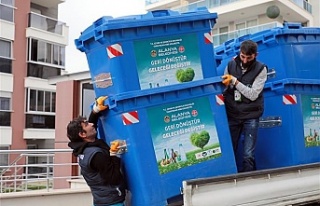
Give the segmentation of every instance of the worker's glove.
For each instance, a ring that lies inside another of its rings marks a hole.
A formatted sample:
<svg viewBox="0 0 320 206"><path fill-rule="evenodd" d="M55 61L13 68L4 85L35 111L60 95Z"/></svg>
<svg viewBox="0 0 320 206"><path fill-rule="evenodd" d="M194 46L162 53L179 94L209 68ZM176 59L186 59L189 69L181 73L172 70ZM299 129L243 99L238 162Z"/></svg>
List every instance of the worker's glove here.
<svg viewBox="0 0 320 206"><path fill-rule="evenodd" d="M235 84L237 80L237 78L229 74L225 74L227 75L223 75L222 78L223 79L222 82L225 86L229 86L230 84L235 85Z"/></svg>
<svg viewBox="0 0 320 206"><path fill-rule="evenodd" d="M104 105L104 101L109 97L105 96L102 96L98 98L97 98L93 106L93 110L95 113L99 113L99 112L104 110L108 108L108 106L106 105Z"/></svg>
<svg viewBox="0 0 320 206"><path fill-rule="evenodd" d="M110 156L117 156L123 153L123 149L122 151L120 143L119 141L112 141L111 143L109 153L110 151Z"/></svg>

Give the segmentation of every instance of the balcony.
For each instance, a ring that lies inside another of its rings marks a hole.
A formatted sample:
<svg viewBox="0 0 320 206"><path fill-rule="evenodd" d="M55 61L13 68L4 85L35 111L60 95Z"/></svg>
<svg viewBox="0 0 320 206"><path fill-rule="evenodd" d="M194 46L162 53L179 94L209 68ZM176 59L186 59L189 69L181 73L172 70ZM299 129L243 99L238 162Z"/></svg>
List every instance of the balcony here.
<svg viewBox="0 0 320 206"><path fill-rule="evenodd" d="M245 0L201 0L196 2L188 4L189 5L179 7L174 10L176 10L180 12L185 12L196 9L196 8L201 7L206 7L209 9L226 5L236 2L243 1ZM287 0L294 3L300 7L307 11L311 14L312 12L312 8L311 4L304 0ZM155 0L153 1L150 2L159 2Z"/></svg>
<svg viewBox="0 0 320 206"><path fill-rule="evenodd" d="M61 35L63 34L62 31L63 27L65 24L65 23L57 21L57 20L44 16L34 13L29 13L29 25L27 26L50 32Z"/></svg>
<svg viewBox="0 0 320 206"><path fill-rule="evenodd" d="M65 2L65 0L44 0L46 1L42 0L31 0L31 3L39 5L43 7L50 8L57 8L59 4Z"/></svg>
<svg viewBox="0 0 320 206"><path fill-rule="evenodd" d="M271 23L263 24L258 26L245 28L245 29L238 30L230 32L217 34L213 36L213 41L215 46L218 46L231 39L237 38L241 36L243 36L249 34L257 33L257 32L265 30L270 29L277 27L282 27L282 24L281 24L277 22L273 22Z"/></svg>
<svg viewBox="0 0 320 206"><path fill-rule="evenodd" d="M49 17L34 13L29 13L29 23L26 34L26 37L34 37L40 39L46 40L62 45L67 45L68 43L68 28L65 23Z"/></svg>

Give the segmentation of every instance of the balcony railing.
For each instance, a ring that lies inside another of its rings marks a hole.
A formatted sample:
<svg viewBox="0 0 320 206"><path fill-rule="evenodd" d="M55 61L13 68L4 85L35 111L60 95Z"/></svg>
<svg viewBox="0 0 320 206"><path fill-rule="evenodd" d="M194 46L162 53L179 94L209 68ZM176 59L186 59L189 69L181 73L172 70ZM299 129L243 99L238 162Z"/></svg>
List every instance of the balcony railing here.
<svg viewBox="0 0 320 206"><path fill-rule="evenodd" d="M34 13L29 13L29 27L31 27L39 29L57 34L62 35L62 29L65 24L66 23L60 22L58 21L52 18L51 18Z"/></svg>
<svg viewBox="0 0 320 206"><path fill-rule="evenodd" d="M174 10L178 11L181 13L194 10L199 7L205 7L209 9L233 3L239 1L245 1L243 0L201 0L187 5L175 8ZM289 0L291 1L298 5L298 6L302 8L310 13L312 13L312 8L311 4L304 0ZM155 0L151 3L159 2ZM150 0L149 3L147 4L150 4Z"/></svg>
<svg viewBox="0 0 320 206"><path fill-rule="evenodd" d="M218 46L231 39L237 38L244 35L249 34L257 33L257 32L265 30L270 29L277 27L282 27L282 24L281 24L277 22L271 22L273 23L263 24L262 24L258 26L245 28L245 29L238 30L230 32L217 34L213 36L213 41L215 46Z"/></svg>
<svg viewBox="0 0 320 206"><path fill-rule="evenodd" d="M7 166L0 165L0 193L17 192L32 190L42 190L44 189L48 191L53 189L54 184L54 180L60 179L66 181L72 179L82 179L82 176L78 175L68 176L55 175L53 170L58 168L63 169L73 166L78 167L78 164L65 161L65 162L57 164L58 163L53 163L53 159L57 153L71 154L72 150L70 149L43 149L33 150L0 150L0 155L4 156L12 154L18 156ZM38 160L35 162L33 161Z"/></svg>

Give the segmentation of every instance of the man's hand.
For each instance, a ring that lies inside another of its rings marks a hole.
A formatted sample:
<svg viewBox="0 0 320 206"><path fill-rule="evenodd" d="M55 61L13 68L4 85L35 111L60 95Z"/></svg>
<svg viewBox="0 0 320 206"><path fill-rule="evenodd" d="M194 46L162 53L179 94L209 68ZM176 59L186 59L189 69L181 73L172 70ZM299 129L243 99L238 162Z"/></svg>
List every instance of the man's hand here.
<svg viewBox="0 0 320 206"><path fill-rule="evenodd" d="M117 156L120 148L119 149L120 144L119 141L113 141L112 143L111 141L110 151L109 149L110 155L111 156Z"/></svg>
<svg viewBox="0 0 320 206"><path fill-rule="evenodd" d="M93 110L95 113L99 113L99 112L107 109L109 107L106 105L104 105L104 101L109 97L105 96L102 96L98 98L97 98L94 105L93 106Z"/></svg>
<svg viewBox="0 0 320 206"><path fill-rule="evenodd" d="M237 80L238 79L233 76L229 74L225 74L227 75L223 75L222 78L223 79L222 82L225 86L229 86L230 84L235 85Z"/></svg>

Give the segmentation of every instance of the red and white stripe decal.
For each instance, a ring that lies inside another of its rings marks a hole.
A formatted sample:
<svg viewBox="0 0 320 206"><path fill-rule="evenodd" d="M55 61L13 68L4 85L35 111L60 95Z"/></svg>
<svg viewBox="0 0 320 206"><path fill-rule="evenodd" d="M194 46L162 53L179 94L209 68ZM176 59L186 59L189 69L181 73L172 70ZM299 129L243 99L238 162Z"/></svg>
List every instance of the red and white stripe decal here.
<svg viewBox="0 0 320 206"><path fill-rule="evenodd" d="M208 44L212 44L213 42L213 36L211 32L207 33L204 34L205 43Z"/></svg>
<svg viewBox="0 0 320 206"><path fill-rule="evenodd" d="M110 59L115 57L123 55L123 53L122 46L119 44L113 44L115 45L111 45L106 48L107 50L108 56Z"/></svg>
<svg viewBox="0 0 320 206"><path fill-rule="evenodd" d="M122 115L122 120L124 125L128 125L136 123L140 122L139 121L138 112L136 111L130 111L132 112L124 113Z"/></svg>
<svg viewBox="0 0 320 206"><path fill-rule="evenodd" d="M296 95L283 95L283 102L286 106L287 105L297 104L297 100Z"/></svg>
<svg viewBox="0 0 320 206"><path fill-rule="evenodd" d="M216 101L218 105L224 105L224 99L223 94L220 94L215 96L216 97Z"/></svg>

